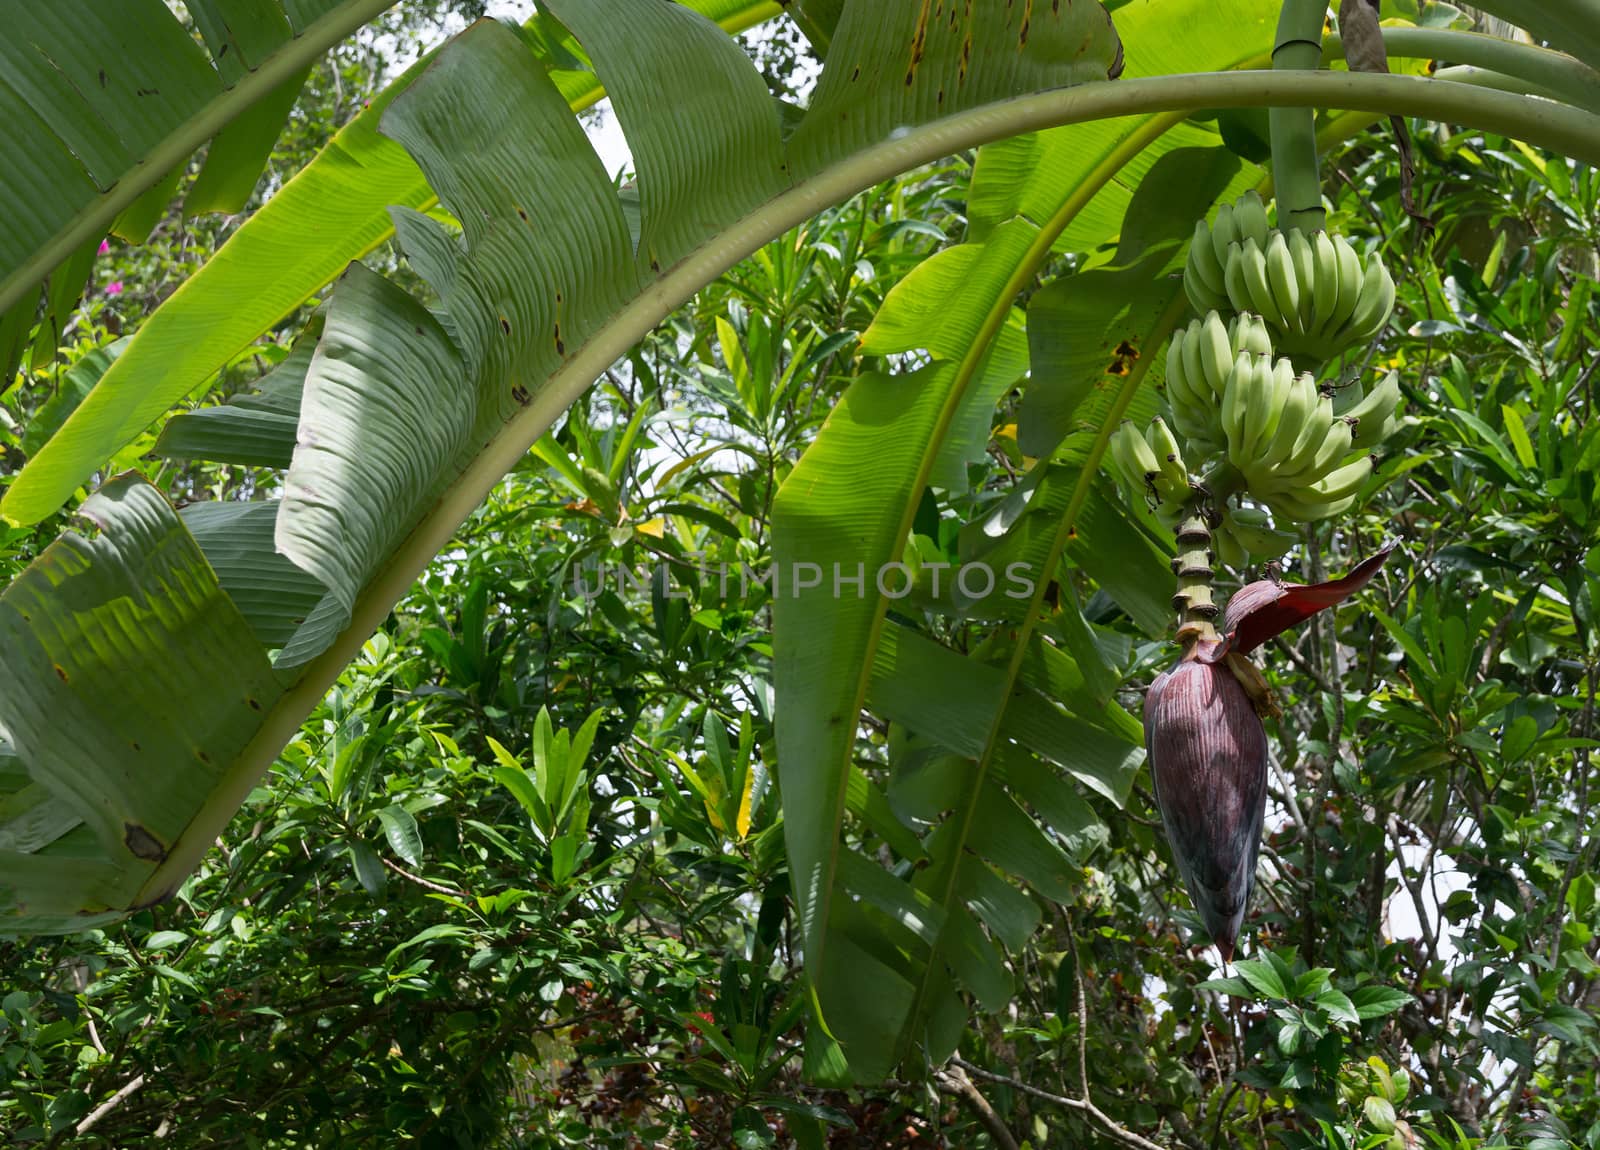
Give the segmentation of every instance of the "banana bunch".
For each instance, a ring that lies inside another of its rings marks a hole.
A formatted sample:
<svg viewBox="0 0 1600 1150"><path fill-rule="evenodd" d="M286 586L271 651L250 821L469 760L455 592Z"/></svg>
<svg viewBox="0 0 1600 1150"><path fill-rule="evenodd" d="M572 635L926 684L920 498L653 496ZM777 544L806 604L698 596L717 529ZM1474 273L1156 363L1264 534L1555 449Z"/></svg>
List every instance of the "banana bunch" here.
<svg viewBox="0 0 1600 1150"><path fill-rule="evenodd" d="M1237 355L1244 351L1270 356L1272 349L1270 334L1261 318L1253 315L1238 315L1225 325L1216 310L1174 332L1169 343L1166 370L1167 399L1172 412L1174 426L1198 458L1221 453L1226 442L1221 423L1221 409L1227 382Z"/></svg>
<svg viewBox="0 0 1600 1150"><path fill-rule="evenodd" d="M1387 323L1394 304L1396 285L1376 253L1364 260L1343 237L1292 229L1285 233L1270 227L1264 204L1254 192L1248 192L1232 205L1222 204L1212 225L1198 220L1185 271L1185 289L1197 311L1226 310L1259 314L1273 330L1274 343L1281 353L1322 363L1347 348L1368 341Z"/></svg>
<svg viewBox="0 0 1600 1150"><path fill-rule="evenodd" d="M1108 444L1112 459L1127 485L1137 494L1156 497L1156 515L1166 526L1174 526L1181 518L1191 497L1191 480L1178 443L1165 421L1157 417L1143 435L1131 420L1126 420L1112 436Z"/></svg>
<svg viewBox="0 0 1600 1150"><path fill-rule="evenodd" d="M1242 475L1251 496L1266 503L1280 519L1312 521L1348 511L1373 467L1365 450L1376 444L1392 424L1394 404L1398 397L1398 379L1388 379L1349 408L1361 414L1337 416L1332 397L1320 393L1310 373L1295 373L1289 359L1239 352L1225 387L1221 416L1229 463ZM1363 420L1376 427L1376 437L1356 442L1356 432Z"/></svg>

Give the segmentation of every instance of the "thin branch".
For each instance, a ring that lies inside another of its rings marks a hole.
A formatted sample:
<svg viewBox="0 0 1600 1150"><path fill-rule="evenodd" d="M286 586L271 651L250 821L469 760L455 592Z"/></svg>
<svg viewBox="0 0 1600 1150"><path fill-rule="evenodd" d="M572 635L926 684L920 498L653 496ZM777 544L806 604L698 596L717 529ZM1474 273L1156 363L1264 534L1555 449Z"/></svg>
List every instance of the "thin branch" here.
<svg viewBox="0 0 1600 1150"><path fill-rule="evenodd" d="M85 1133L118 1107L145 1084L146 1076L141 1073L132 1079L98 1107L92 1111L76 1125L74 1132L78 1134Z"/></svg>
<svg viewBox="0 0 1600 1150"><path fill-rule="evenodd" d="M437 884L406 871L386 858L381 860L386 867L407 880L428 890L464 899L469 899L473 897L470 893Z"/></svg>
<svg viewBox="0 0 1600 1150"><path fill-rule="evenodd" d="M941 1092L958 1097L970 1107L996 1144L1003 1150L1020 1150L1017 1141L993 1107L958 1065L954 1070L940 1070L934 1074L933 1081Z"/></svg>

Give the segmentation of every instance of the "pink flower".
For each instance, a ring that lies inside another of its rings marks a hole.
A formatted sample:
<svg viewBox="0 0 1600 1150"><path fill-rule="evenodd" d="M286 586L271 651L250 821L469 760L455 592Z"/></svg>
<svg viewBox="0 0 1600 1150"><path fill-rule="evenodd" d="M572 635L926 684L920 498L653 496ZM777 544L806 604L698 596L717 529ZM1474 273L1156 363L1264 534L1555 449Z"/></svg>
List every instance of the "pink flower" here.
<svg viewBox="0 0 1600 1150"><path fill-rule="evenodd" d="M104 292L109 296L119 295L123 289L123 283L119 280L109 282Z"/></svg>
<svg viewBox="0 0 1600 1150"><path fill-rule="evenodd" d="M103 239L100 244L98 250L98 254L103 255L109 251L109 242L107 239Z"/></svg>

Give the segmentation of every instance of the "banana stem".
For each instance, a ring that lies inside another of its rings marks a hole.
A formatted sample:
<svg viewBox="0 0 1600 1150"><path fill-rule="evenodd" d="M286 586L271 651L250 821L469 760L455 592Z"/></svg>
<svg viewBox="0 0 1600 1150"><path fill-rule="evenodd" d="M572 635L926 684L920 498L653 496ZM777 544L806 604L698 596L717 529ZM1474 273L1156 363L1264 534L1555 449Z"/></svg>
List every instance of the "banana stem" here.
<svg viewBox="0 0 1600 1150"><path fill-rule="evenodd" d="M1190 503L1188 514L1176 530L1177 554L1173 562L1173 568L1178 580L1178 588L1172 602L1179 614L1178 638L1182 641L1193 639L1215 639L1219 637L1214 625L1219 609L1212 597L1212 584L1215 573L1212 566L1211 531L1200 497Z"/></svg>
<svg viewBox="0 0 1600 1150"><path fill-rule="evenodd" d="M1325 227L1325 213L1322 206L1320 174L1315 135L1315 112L1309 108L1271 107L1269 116L1272 168L1276 184L1279 227L1315 231ZM1274 70L1316 71L1322 62L1322 39L1326 14L1326 0L1284 0L1272 60Z"/></svg>

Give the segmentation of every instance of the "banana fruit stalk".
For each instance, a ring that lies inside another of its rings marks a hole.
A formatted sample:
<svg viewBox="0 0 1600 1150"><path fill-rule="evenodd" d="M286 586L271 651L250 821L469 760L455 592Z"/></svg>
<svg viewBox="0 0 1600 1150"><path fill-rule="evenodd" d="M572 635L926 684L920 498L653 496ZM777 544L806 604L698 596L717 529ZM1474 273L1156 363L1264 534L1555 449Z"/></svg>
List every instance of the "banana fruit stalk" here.
<svg viewBox="0 0 1600 1150"><path fill-rule="evenodd" d="M1257 315L1270 327L1276 351L1297 361L1322 363L1348 349L1371 341L1389 321L1395 299L1395 284L1377 253L1364 258L1341 236L1271 228L1264 205L1256 193L1248 192L1233 204L1222 204L1213 223L1198 221L1185 270L1185 290L1198 313L1230 311Z"/></svg>

